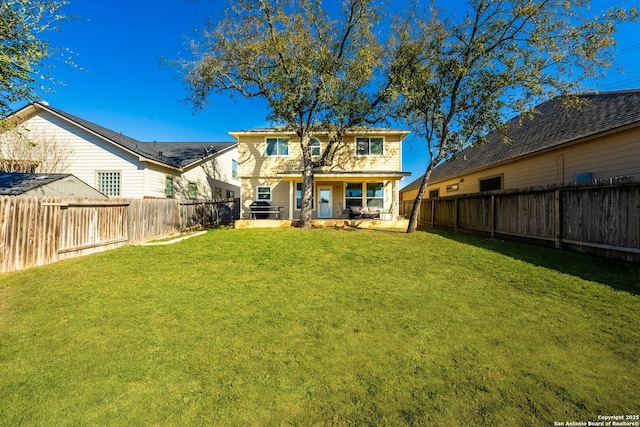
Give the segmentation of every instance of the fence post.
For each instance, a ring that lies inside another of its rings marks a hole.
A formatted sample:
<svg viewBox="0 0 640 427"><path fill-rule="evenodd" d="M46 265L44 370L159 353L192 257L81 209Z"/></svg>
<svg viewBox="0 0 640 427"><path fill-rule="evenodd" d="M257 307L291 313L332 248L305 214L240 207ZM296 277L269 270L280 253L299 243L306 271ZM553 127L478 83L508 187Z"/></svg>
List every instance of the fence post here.
<svg viewBox="0 0 640 427"><path fill-rule="evenodd" d="M490 215L489 220L490 232L491 238L495 238L495 195L491 195L490 201L489 214Z"/></svg>
<svg viewBox="0 0 640 427"><path fill-rule="evenodd" d="M555 249L561 249L562 247L561 212L561 191L557 189L554 193L554 208L555 214L554 219Z"/></svg>
<svg viewBox="0 0 640 427"><path fill-rule="evenodd" d="M459 197L455 197L454 200L454 229L457 233L458 229L459 220L458 215L458 205Z"/></svg>
<svg viewBox="0 0 640 427"><path fill-rule="evenodd" d="M435 228L434 227L435 221L435 199L431 199L431 229Z"/></svg>

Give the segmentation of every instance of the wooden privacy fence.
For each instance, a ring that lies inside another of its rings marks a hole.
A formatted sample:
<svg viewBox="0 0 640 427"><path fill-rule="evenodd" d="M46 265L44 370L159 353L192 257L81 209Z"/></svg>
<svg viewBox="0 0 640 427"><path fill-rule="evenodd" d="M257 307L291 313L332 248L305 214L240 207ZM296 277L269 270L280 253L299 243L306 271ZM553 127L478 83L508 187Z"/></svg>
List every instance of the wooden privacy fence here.
<svg viewBox="0 0 640 427"><path fill-rule="evenodd" d="M419 227L440 228L473 232L494 237L511 238L541 243L561 249L566 249L636 262L640 262L640 182L637 177L613 178L577 186L534 189L523 191L511 190L422 200L418 222ZM414 201L402 201L400 205L400 214L409 217Z"/></svg>
<svg viewBox="0 0 640 427"><path fill-rule="evenodd" d="M43 197L45 198L5 196L0 198L0 272L8 272L46 264L60 260L101 251L176 233L231 222L239 216L239 200L229 201L197 201L181 202L173 200L125 199L78 199Z"/></svg>

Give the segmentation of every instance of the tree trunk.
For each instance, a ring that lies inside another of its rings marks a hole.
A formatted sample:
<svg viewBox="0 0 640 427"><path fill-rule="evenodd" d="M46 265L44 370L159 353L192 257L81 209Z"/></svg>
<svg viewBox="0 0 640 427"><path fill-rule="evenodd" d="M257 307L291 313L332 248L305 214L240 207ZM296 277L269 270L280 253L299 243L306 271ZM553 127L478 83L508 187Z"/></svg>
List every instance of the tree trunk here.
<svg viewBox="0 0 640 427"><path fill-rule="evenodd" d="M415 231L417 227L421 203L425 192L427 187L427 182L431 174L433 167L430 163L424 175L413 205L410 216L408 227L405 233L411 233Z"/></svg>
<svg viewBox="0 0 640 427"><path fill-rule="evenodd" d="M301 148L303 156L303 170L302 195L299 227L305 229L309 229L311 226L313 203L314 168L315 167L311 158L310 143L310 138L308 135L304 135L301 139Z"/></svg>

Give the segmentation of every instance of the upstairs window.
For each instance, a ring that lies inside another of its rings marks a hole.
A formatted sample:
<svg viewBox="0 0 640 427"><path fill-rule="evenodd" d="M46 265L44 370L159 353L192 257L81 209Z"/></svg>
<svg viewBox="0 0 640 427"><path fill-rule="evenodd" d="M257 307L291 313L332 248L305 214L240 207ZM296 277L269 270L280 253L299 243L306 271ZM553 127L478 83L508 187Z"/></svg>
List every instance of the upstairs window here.
<svg viewBox="0 0 640 427"><path fill-rule="evenodd" d="M238 161L234 159L232 159L232 178L236 178L235 179L239 178L238 165Z"/></svg>
<svg viewBox="0 0 640 427"><path fill-rule="evenodd" d="M289 140L286 138L266 138L266 156L288 156Z"/></svg>
<svg viewBox="0 0 640 427"><path fill-rule="evenodd" d="M119 197L121 194L121 173L113 171L97 171L96 174L97 190L109 197Z"/></svg>
<svg viewBox="0 0 640 427"><path fill-rule="evenodd" d="M321 144L317 139L313 138L310 140L311 154L313 156L320 156L321 154Z"/></svg>
<svg viewBox="0 0 640 427"><path fill-rule="evenodd" d="M376 138L360 137L356 139L356 153L358 156L377 155L383 155L383 138Z"/></svg>

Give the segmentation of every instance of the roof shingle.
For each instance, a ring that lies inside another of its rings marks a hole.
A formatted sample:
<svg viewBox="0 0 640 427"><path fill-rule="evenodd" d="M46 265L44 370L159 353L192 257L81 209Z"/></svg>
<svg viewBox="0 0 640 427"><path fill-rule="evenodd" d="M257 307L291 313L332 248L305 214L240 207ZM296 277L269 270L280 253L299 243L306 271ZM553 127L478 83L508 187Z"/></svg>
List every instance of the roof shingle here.
<svg viewBox="0 0 640 427"><path fill-rule="evenodd" d="M430 178L431 182L444 180L507 161L532 154L561 145L630 125L640 123L640 89L622 91L594 93L578 95L585 102L580 108L564 107L561 96L536 106L536 113L532 119L518 116L509 122L508 138L513 142L505 143L497 132L490 133L486 144L476 147L469 147L460 152L456 157L441 164L433 170ZM417 188L422 177L402 189Z"/></svg>
<svg viewBox="0 0 640 427"><path fill-rule="evenodd" d="M236 142L174 142L170 143L162 142L143 142L70 114L58 109L52 107L44 103L36 102L40 107L66 119L108 140L117 145L142 157L176 168L181 168L218 152L236 145Z"/></svg>

